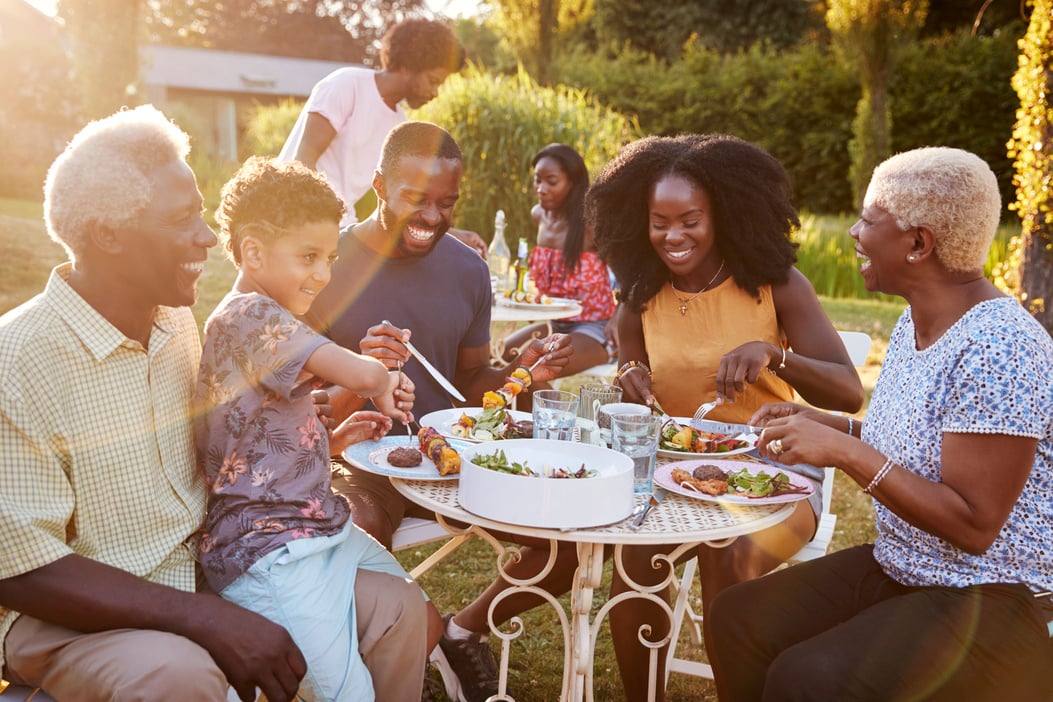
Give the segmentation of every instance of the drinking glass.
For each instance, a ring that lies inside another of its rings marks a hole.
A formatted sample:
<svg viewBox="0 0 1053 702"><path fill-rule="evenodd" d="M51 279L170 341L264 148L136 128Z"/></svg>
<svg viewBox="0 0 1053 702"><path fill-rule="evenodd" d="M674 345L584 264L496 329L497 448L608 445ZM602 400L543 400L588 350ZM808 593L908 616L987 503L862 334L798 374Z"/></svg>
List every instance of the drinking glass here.
<svg viewBox="0 0 1053 702"><path fill-rule="evenodd" d="M633 403L617 402L602 405L597 409L596 420L598 428L597 432L599 440L604 446L609 446L611 442L611 429L613 416L620 414L640 414L647 415L651 414L651 409L645 405Z"/></svg>
<svg viewBox="0 0 1053 702"><path fill-rule="evenodd" d="M612 433L612 448L630 457L634 465L633 489L635 494L651 494L652 485L656 462L659 432L661 424L660 418L649 414L618 414L611 417Z"/></svg>
<svg viewBox="0 0 1053 702"><path fill-rule="evenodd" d="M556 390L538 390L533 393L533 403L532 414L534 438L565 440L571 440L573 429L575 425L579 401L577 396L568 392Z"/></svg>
<svg viewBox="0 0 1053 702"><path fill-rule="evenodd" d="M598 444L602 442L596 422L599 409L602 405L620 402L622 395L622 387L601 383L593 383L581 386L579 393L579 415L582 420L581 424L584 435L583 441Z"/></svg>

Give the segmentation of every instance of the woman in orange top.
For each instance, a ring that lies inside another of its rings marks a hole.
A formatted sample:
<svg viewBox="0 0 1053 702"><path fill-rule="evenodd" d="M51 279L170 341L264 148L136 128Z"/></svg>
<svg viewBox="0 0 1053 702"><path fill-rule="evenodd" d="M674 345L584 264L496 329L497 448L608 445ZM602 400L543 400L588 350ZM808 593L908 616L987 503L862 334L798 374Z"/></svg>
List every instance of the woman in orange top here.
<svg viewBox="0 0 1053 702"><path fill-rule="evenodd" d="M706 419L747 424L763 403L792 398L795 388L809 404L852 413L862 407L863 387L843 345L819 303L811 283L794 267L796 246L789 236L801 223L790 201L790 186L783 168L773 157L755 145L727 135L688 135L677 137L649 137L627 146L598 176L587 198L598 251L618 278L623 308L619 314L619 379L626 400L652 404L656 398L672 416L691 416L702 402L721 401ZM759 576L792 556L815 533L818 505L802 500L793 515L781 524L719 549L703 546L698 549L704 614L716 593L727 586ZM611 610L611 626L628 699L646 699L646 671L634 663L647 652L636 639L640 624L651 624L658 640L669 627L655 604L637 601ZM655 582L649 559L658 549L637 548L624 559L637 582ZM617 575L612 594L627 588Z"/></svg>

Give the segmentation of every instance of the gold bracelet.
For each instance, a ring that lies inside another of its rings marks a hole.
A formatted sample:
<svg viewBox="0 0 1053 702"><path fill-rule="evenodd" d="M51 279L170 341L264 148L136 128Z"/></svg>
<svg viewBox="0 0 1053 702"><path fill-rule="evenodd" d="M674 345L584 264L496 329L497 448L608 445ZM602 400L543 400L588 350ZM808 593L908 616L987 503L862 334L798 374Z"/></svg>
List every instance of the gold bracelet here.
<svg viewBox="0 0 1053 702"><path fill-rule="evenodd" d="M616 374L615 380L618 381L628 372L634 368L640 367L646 371L649 377L651 377L651 370L645 363L633 360L631 360L622 365L618 370Z"/></svg>

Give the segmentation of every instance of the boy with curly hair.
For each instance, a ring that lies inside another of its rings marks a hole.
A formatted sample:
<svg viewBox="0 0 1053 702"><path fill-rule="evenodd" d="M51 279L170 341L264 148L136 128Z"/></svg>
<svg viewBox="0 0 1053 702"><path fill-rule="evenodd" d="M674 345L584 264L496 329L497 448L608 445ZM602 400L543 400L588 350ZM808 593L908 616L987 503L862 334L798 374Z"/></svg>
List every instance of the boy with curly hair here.
<svg viewBox="0 0 1053 702"><path fill-rule="evenodd" d="M344 205L320 175L296 162L284 163L253 157L225 184L217 214L223 246L239 272L233 288L206 321L204 346L195 395L195 441L209 496L199 556L208 584L224 598L256 612L287 628L308 663L299 694L305 700L418 699L426 657L426 601L423 593L385 549L351 522L349 504L330 490L329 436L317 416L310 392L317 379L335 383L372 400L381 412L358 412L350 418L352 438L380 438L391 426L391 417L411 422L406 402L395 403L396 388L407 399L413 390L379 361L341 348L297 319L329 281Z"/></svg>

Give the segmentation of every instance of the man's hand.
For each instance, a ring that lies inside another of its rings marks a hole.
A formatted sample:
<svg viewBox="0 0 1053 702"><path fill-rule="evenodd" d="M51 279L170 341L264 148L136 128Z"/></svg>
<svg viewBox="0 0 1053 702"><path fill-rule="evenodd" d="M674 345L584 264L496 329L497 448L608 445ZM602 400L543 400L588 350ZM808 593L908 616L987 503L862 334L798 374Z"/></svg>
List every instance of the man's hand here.
<svg viewBox="0 0 1053 702"><path fill-rule="evenodd" d="M284 628L253 612L241 608L214 595L202 595L198 598L202 606L201 618L206 624L195 640L207 650L242 700L252 702L257 699L257 688L270 702L283 702L295 699L300 681L306 673L307 665L302 654Z"/></svg>
<svg viewBox="0 0 1053 702"><path fill-rule="evenodd" d="M398 368L400 363L405 363L410 358L410 354L404 343L409 340L411 334L409 330L400 329L389 322L385 321L369 328L366 336L360 342L360 352L364 355L371 356L380 360L384 365L390 369Z"/></svg>
<svg viewBox="0 0 1053 702"><path fill-rule="evenodd" d="M448 232L460 241L474 250L485 260L487 257L487 246L485 242L476 232L468 230L456 229L451 227Z"/></svg>
<svg viewBox="0 0 1053 702"><path fill-rule="evenodd" d="M543 362L531 371L533 382L544 382L557 378L569 362L573 352L569 335L556 333L544 338L532 341L523 352L519 360L519 365L529 367L544 356Z"/></svg>

